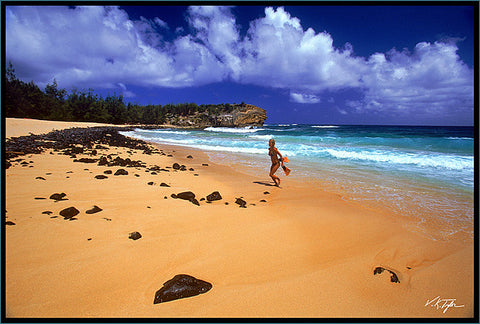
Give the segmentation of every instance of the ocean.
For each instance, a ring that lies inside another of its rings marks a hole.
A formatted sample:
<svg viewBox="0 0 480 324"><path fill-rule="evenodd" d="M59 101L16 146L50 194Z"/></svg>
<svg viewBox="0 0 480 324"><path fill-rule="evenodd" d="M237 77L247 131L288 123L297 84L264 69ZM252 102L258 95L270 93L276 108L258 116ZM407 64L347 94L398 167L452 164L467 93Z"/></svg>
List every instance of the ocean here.
<svg viewBox="0 0 480 324"><path fill-rule="evenodd" d="M392 216L401 219L405 227L436 240L446 240L455 236L473 238L474 198L474 127L378 126L357 126L277 124L258 127L234 128L207 128L203 130L164 129L152 130L137 129L122 133L127 136L156 143L178 145L200 149L207 153L212 162L235 166L242 172L268 179L270 164L268 154L268 140L274 137L278 150L291 161L286 165L293 171L287 179L280 168L276 173L286 182L289 178L313 183L331 192L339 193L347 200L359 201L368 207L385 209L391 212Z"/></svg>

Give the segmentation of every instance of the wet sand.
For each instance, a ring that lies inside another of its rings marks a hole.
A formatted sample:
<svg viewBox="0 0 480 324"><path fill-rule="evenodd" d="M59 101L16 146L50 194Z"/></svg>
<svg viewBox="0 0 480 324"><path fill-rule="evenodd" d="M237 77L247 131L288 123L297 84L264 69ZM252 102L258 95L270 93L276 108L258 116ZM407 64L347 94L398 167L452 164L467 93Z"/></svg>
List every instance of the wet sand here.
<svg viewBox="0 0 480 324"><path fill-rule="evenodd" d="M202 151L163 145L158 147L165 155L146 155L142 151L112 146L98 150L98 156L111 154L144 162L147 167L156 166L170 171L145 172L146 168L99 166L95 163L75 163L70 156L52 150L25 156L6 170L6 220L16 224L5 226L6 314L8 318L78 317L151 318L195 317L354 318L358 317L419 318L473 317L474 308L474 242L454 241L434 241L408 231L386 210L373 210L309 183L296 182L278 172L283 181L280 189L271 185L272 179L242 174L229 167L213 164ZM205 294L154 305L155 292L177 274L188 274L211 283L214 287ZM44 133L56 128L83 127L81 123L67 123L27 120L6 119L6 137ZM223 199L210 203L199 201L200 206L170 196L183 191L192 191L198 200L217 190ZM75 220L66 220L58 213L71 205L80 211ZM68 200L56 202L48 198L52 194L64 192ZM455 299L456 307L447 308L445 301L433 300L438 296L442 299ZM187 171L173 170L173 162L186 165ZM103 211L93 214L84 213L96 204ZM132 241L128 234L136 230L143 237ZM240 197L247 202L245 209L234 202ZM127 170L129 175L112 175L120 168ZM374 276L375 268L386 270ZM399 282L390 282L394 272ZM96 179L95 175L106 175L107 179ZM92 156L77 154L78 158Z"/></svg>

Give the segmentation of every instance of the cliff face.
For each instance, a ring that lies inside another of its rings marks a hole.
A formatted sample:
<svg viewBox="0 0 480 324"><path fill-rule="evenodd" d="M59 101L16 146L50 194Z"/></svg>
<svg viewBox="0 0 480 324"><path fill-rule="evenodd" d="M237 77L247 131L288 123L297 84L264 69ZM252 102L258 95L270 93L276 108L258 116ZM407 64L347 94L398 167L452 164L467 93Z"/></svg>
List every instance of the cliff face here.
<svg viewBox="0 0 480 324"><path fill-rule="evenodd" d="M265 110L256 106L247 104L235 105L233 111L216 115L210 115L206 112L202 113L198 113L190 116L178 116L170 118L167 122L170 124L185 127L199 128L212 127L235 127L258 126L262 126L267 117Z"/></svg>

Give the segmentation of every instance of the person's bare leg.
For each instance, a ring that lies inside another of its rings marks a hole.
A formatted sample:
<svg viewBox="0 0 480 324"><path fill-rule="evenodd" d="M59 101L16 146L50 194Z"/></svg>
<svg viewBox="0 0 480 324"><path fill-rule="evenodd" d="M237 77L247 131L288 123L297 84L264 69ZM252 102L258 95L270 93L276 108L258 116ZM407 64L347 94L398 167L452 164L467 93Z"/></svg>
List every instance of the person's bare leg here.
<svg viewBox="0 0 480 324"><path fill-rule="evenodd" d="M270 176L274 182L276 186L279 186L280 184L280 178L274 174L276 172L280 165L280 163L276 163L271 166L270 175ZM277 182L278 179L278 184Z"/></svg>

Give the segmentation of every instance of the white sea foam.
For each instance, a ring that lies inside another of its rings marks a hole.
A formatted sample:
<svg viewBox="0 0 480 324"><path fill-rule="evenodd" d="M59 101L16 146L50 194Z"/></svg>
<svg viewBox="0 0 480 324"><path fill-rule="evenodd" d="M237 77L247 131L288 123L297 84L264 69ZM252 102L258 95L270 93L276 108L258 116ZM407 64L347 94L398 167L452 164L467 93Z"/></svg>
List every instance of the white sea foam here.
<svg viewBox="0 0 480 324"><path fill-rule="evenodd" d="M437 155L427 155L410 153L394 152L370 151L351 151L340 149L324 149L327 153L336 158L343 159L357 160L377 162L381 162L399 164L410 164L423 167L446 168L444 169L458 170L473 169L473 158L469 157L435 154Z"/></svg>
<svg viewBox="0 0 480 324"><path fill-rule="evenodd" d="M339 128L339 126L333 125L314 125L310 127L317 128Z"/></svg>
<svg viewBox="0 0 480 324"><path fill-rule="evenodd" d="M467 137L447 137L447 139L454 140L472 140L473 142L473 138Z"/></svg>
<svg viewBox="0 0 480 324"><path fill-rule="evenodd" d="M273 138L275 138L271 135L250 135L249 138L263 140L267 141Z"/></svg>
<svg viewBox="0 0 480 324"><path fill-rule="evenodd" d="M187 135L191 133L190 131L175 130L167 129L135 129L136 132L144 133L161 134L170 134L183 135Z"/></svg>
<svg viewBox="0 0 480 324"><path fill-rule="evenodd" d="M241 134L246 133L253 133L264 129L262 128L253 128L249 127L241 128L236 128L218 127L208 127L203 130L205 131L213 132L230 133L237 133Z"/></svg>

